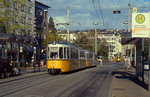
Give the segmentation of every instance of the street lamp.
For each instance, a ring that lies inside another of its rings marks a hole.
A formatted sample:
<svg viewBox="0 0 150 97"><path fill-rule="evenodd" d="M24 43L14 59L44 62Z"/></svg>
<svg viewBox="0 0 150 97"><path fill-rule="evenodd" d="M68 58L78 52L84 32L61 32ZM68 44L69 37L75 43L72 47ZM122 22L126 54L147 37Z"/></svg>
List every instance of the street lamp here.
<svg viewBox="0 0 150 97"><path fill-rule="evenodd" d="M100 24L98 23L93 23L94 26L95 24L95 54L97 54L97 32L96 25Z"/></svg>
<svg viewBox="0 0 150 97"><path fill-rule="evenodd" d="M126 25L129 23L126 21L124 22L122 23ZM127 31L127 28L124 30Z"/></svg>

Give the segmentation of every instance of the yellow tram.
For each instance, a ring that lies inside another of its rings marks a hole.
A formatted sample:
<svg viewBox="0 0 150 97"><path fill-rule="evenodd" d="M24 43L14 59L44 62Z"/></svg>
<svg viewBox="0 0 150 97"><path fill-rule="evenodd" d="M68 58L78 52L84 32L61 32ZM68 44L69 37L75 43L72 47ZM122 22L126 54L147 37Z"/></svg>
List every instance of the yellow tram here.
<svg viewBox="0 0 150 97"><path fill-rule="evenodd" d="M121 57L119 56L116 57L116 62L120 62L121 61Z"/></svg>
<svg viewBox="0 0 150 97"><path fill-rule="evenodd" d="M96 59L96 55L93 53L86 50L83 50L83 49L68 42L64 41L53 41L48 44L47 51L47 70L49 74L54 74L63 72L67 72L75 70L84 68L94 66L95 64Z"/></svg>

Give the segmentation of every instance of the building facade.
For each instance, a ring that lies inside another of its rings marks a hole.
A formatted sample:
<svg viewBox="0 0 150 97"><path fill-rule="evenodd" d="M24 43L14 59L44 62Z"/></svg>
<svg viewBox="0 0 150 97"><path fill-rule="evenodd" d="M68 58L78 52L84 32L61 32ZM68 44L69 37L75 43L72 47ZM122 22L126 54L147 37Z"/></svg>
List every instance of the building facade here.
<svg viewBox="0 0 150 97"><path fill-rule="evenodd" d="M20 35L32 35L34 31L34 27L33 23L35 14L34 15L35 11L35 0L6 0L6 4L5 1L1 1L0 3L1 7L1 9L0 11L2 12L0 18L3 20L1 21L0 22L4 25L6 26L1 26L1 33L14 33Z"/></svg>

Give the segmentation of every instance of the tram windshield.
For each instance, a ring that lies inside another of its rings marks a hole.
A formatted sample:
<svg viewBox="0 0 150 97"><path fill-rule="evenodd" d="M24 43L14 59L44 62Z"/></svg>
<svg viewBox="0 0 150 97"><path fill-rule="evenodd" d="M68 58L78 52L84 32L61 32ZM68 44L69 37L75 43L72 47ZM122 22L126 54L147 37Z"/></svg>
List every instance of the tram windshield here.
<svg viewBox="0 0 150 97"><path fill-rule="evenodd" d="M50 58L58 58L58 47L51 47L50 50Z"/></svg>

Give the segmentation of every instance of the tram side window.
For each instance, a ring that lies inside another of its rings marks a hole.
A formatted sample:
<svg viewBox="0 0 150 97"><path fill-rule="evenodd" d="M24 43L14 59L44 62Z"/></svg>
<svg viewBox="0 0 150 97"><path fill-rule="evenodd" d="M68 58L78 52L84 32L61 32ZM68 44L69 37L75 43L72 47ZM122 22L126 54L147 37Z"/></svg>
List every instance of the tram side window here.
<svg viewBox="0 0 150 97"><path fill-rule="evenodd" d="M67 58L70 58L70 52L68 47L67 50Z"/></svg>
<svg viewBox="0 0 150 97"><path fill-rule="evenodd" d="M81 50L80 54L81 52L80 59L84 59L85 57L84 51L83 53Z"/></svg>
<svg viewBox="0 0 150 97"><path fill-rule="evenodd" d="M47 48L47 59L51 58L50 57L50 50L51 49Z"/></svg>
<svg viewBox="0 0 150 97"><path fill-rule="evenodd" d="M74 52L72 48L71 49L71 58L74 58Z"/></svg>
<svg viewBox="0 0 150 97"><path fill-rule="evenodd" d="M91 53L90 55L90 59L93 59L93 55Z"/></svg>
<svg viewBox="0 0 150 97"><path fill-rule="evenodd" d="M61 46L59 49L59 58L63 58L63 48Z"/></svg>
<svg viewBox="0 0 150 97"><path fill-rule="evenodd" d="M66 48L64 48L64 57L66 60L66 55L67 51L66 53Z"/></svg>
<svg viewBox="0 0 150 97"><path fill-rule="evenodd" d="M0 59L2 59L2 44L0 44Z"/></svg>
<svg viewBox="0 0 150 97"><path fill-rule="evenodd" d="M71 51L71 58L76 59L78 58L78 50L72 48Z"/></svg>

